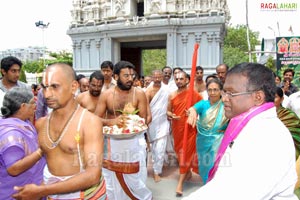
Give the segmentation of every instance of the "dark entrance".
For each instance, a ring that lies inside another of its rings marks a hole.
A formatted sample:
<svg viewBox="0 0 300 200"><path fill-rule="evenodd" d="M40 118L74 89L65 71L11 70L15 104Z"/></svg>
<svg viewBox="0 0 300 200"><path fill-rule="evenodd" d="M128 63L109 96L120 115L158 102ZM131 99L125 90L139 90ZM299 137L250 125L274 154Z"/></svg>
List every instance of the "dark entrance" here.
<svg viewBox="0 0 300 200"><path fill-rule="evenodd" d="M137 73L142 75L141 70L143 69L142 62L142 50L147 49L162 49L166 48L166 41L164 40L157 40L156 41L152 41L132 42L122 42L121 45L121 60L125 60L130 62L135 65Z"/></svg>

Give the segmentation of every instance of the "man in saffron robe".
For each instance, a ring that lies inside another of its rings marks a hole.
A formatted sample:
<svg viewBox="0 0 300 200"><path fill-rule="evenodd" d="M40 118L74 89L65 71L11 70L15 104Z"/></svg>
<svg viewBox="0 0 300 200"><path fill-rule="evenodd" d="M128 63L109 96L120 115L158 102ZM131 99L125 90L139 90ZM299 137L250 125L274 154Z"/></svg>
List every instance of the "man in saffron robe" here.
<svg viewBox="0 0 300 200"><path fill-rule="evenodd" d="M174 149L176 153L179 163L179 167L180 175L178 183L176 190L176 196L182 196L183 184L184 180L191 177L191 169L196 172L198 171L196 155L196 136L197 132L195 127L189 126L186 152L183 152L183 143L184 129L187 118L186 112L187 108L187 100L189 92L188 87L189 80L186 73L182 71L176 74L174 79L178 89L174 92L169 95L168 102L168 110L167 112L168 118L172 120L172 126L174 141ZM202 96L194 90L193 92L193 100L192 105L201 100ZM183 160L183 154L185 154L185 160Z"/></svg>

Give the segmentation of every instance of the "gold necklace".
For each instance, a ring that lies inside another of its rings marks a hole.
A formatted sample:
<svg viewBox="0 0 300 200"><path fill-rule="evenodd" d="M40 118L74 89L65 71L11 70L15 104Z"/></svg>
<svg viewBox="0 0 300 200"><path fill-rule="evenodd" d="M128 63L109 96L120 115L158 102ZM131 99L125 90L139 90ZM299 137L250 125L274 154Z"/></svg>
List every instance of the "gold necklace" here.
<svg viewBox="0 0 300 200"><path fill-rule="evenodd" d="M56 148L62 139L68 129L69 126L74 117L77 112L79 108L79 106L78 104L76 108L73 112L65 124L63 130L62 128L62 132L58 139L55 141L52 140L50 136L50 120L52 116L52 112L48 117L46 129L46 133L47 137L51 144L51 146L49 146L45 141L45 146L46 144L47 148L52 149Z"/></svg>

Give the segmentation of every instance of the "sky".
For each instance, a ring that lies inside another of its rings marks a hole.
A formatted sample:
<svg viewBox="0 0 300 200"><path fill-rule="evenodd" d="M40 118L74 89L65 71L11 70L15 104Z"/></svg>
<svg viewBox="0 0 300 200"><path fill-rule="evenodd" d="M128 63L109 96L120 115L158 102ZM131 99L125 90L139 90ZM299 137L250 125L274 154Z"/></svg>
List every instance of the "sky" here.
<svg viewBox="0 0 300 200"><path fill-rule="evenodd" d="M45 45L50 51L63 50L72 50L72 43L71 39L66 33L70 24L71 18L72 0L0 0L0 51L8 49L19 48L25 48L29 46L43 46L43 40ZM259 38L272 38L280 36L291 36L291 32L288 31L291 25L295 36L300 36L300 28L298 20L300 19L300 4L299 0L248 0L248 14L249 26L251 30L260 32ZM234 26L238 24L246 24L246 0L227 0L231 17L230 24ZM268 9L261 10L261 3L293 3L298 2L296 11L272 11ZM47 29L44 29L44 35L42 29L36 27L34 23L38 21L42 21L45 23L50 23Z"/></svg>

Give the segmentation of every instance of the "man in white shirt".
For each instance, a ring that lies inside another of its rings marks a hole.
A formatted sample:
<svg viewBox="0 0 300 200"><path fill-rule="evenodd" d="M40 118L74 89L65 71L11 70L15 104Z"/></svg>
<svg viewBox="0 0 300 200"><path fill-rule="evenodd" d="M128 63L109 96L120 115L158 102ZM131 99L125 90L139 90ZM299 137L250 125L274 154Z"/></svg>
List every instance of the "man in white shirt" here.
<svg viewBox="0 0 300 200"><path fill-rule="evenodd" d="M197 199L214 200L218 199L233 200L298 200L294 193L294 189L297 178L295 162L295 150L293 141L291 135L288 130L277 117L276 110L274 106L275 88L276 88L273 74L271 70L262 65L253 63L242 63L237 65L228 71L222 93L222 99L224 103L225 114L230 120L229 124L224 134L214 165L210 171L209 176L209 182L193 193L185 199Z"/></svg>
<svg viewBox="0 0 300 200"><path fill-rule="evenodd" d="M31 87L25 83L19 80L21 71L22 63L19 59L13 56L9 56L4 58L1 60L1 70L2 78L0 81L0 88L4 93L8 91L10 89L14 87L18 87L25 88L31 91Z"/></svg>
<svg viewBox="0 0 300 200"><path fill-rule="evenodd" d="M287 100L286 104L286 108L288 108L292 110L296 113L299 118L300 118L300 91L296 92L290 95Z"/></svg>
<svg viewBox="0 0 300 200"><path fill-rule="evenodd" d="M113 63L110 61L105 61L101 63L101 68L100 66L101 71L104 76L104 84L102 88L102 92L108 90L110 88L114 87L116 84L116 82L113 77Z"/></svg>

